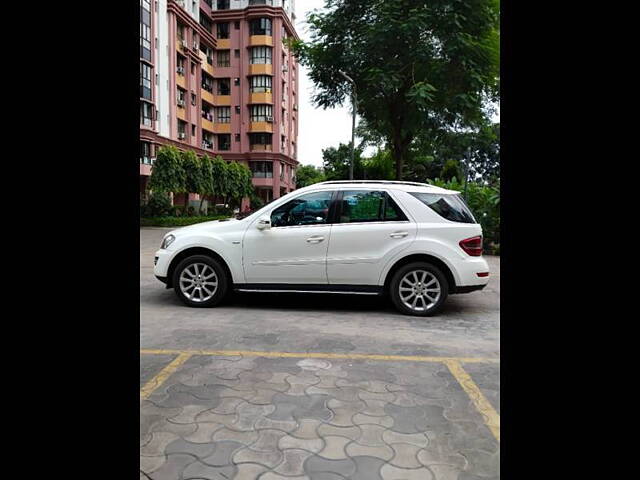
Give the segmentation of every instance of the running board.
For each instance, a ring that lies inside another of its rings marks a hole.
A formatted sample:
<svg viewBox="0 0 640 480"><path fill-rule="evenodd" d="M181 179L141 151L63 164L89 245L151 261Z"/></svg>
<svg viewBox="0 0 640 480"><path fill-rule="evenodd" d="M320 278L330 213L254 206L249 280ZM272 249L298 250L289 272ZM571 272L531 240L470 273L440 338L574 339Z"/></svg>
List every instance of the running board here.
<svg viewBox="0 0 640 480"><path fill-rule="evenodd" d="M337 294L366 295L381 295L383 292L383 286L363 285L334 285L330 284L310 285L274 284L238 284L234 286L234 290L238 292L265 293L314 293Z"/></svg>

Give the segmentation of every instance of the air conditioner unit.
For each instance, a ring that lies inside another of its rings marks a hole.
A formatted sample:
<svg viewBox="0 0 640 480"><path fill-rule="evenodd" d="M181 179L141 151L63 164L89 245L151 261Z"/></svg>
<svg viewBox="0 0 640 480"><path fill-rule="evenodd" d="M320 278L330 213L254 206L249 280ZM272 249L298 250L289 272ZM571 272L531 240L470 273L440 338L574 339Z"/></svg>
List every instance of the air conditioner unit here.
<svg viewBox="0 0 640 480"><path fill-rule="evenodd" d="M183 107L185 106L185 104L184 100L178 100L177 103L178 106Z"/></svg>
<svg viewBox="0 0 640 480"><path fill-rule="evenodd" d="M180 139L184 139L186 138L186 134L182 132L178 133L178 138Z"/></svg>
<svg viewBox="0 0 640 480"><path fill-rule="evenodd" d="M181 44L183 49L184 49L188 48L188 44L186 40L182 40Z"/></svg>
<svg viewBox="0 0 640 480"><path fill-rule="evenodd" d="M273 117L271 116L267 116L266 118L266 122L273 123Z"/></svg>
<svg viewBox="0 0 640 480"><path fill-rule="evenodd" d="M180 75L184 75L184 67L177 67L177 73L182 74Z"/></svg>
<svg viewBox="0 0 640 480"><path fill-rule="evenodd" d="M288 68L285 64L282 69L283 72L288 72Z"/></svg>

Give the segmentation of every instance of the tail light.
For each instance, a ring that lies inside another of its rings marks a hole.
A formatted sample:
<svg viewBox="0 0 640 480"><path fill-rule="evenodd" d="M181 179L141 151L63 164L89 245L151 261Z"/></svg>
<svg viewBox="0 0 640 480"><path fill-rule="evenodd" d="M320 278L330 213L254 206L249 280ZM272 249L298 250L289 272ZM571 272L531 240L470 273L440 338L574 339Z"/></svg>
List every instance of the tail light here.
<svg viewBox="0 0 640 480"><path fill-rule="evenodd" d="M476 236L474 237L468 238L459 242L460 247L470 256L481 256L483 248L482 240L482 236Z"/></svg>

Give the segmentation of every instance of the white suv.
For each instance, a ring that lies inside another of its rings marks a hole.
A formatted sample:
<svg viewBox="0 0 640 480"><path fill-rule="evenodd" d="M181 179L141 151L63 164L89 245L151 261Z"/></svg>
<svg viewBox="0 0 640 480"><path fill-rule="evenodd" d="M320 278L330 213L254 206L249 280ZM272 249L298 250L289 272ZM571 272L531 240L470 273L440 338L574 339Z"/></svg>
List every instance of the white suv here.
<svg viewBox="0 0 640 480"><path fill-rule="evenodd" d="M174 230L165 236L155 258L155 276L178 294L185 304L195 307L216 306L222 301L230 289L245 292L286 292L379 295L388 293L399 312L426 317L438 311L449 294L483 289L489 280L489 266L482 256L482 230L458 192L419 183L383 181L330 181L299 189L274 201L246 218L208 222Z"/></svg>

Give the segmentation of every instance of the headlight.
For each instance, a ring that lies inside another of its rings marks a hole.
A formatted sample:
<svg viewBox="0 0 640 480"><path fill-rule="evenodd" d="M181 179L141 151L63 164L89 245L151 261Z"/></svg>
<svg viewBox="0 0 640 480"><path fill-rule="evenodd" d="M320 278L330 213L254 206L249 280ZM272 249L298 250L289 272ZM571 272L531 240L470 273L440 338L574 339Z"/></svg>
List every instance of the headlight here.
<svg viewBox="0 0 640 480"><path fill-rule="evenodd" d="M175 238L172 234L168 234L163 240L161 244L160 249L165 249L169 247L173 242L175 239Z"/></svg>

